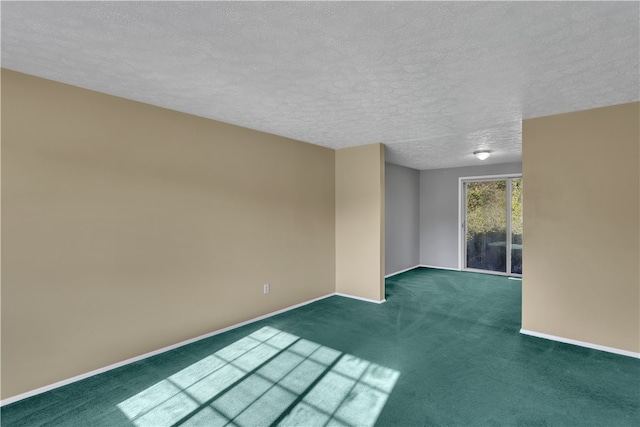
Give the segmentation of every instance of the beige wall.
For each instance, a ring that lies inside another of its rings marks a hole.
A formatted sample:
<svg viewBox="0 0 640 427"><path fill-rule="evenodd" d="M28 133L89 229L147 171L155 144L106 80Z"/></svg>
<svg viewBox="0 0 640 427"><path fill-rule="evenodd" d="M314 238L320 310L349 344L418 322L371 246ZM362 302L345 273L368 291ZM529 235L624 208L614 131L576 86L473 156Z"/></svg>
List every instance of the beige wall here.
<svg viewBox="0 0 640 427"><path fill-rule="evenodd" d="M380 143L338 150L335 152L336 190L336 232L336 292L377 301L384 301L384 262L385 258L384 245L384 146Z"/></svg>
<svg viewBox="0 0 640 427"><path fill-rule="evenodd" d="M196 336L335 291L334 154L332 150L4 70L2 71L2 399ZM262 284L270 281L271 293L263 296Z"/></svg>
<svg viewBox="0 0 640 427"><path fill-rule="evenodd" d="M633 103L523 121L524 237L524 264L522 323L523 329L640 353L640 295L639 246L640 224L639 203L640 137L639 133L640 117L639 103Z"/></svg>

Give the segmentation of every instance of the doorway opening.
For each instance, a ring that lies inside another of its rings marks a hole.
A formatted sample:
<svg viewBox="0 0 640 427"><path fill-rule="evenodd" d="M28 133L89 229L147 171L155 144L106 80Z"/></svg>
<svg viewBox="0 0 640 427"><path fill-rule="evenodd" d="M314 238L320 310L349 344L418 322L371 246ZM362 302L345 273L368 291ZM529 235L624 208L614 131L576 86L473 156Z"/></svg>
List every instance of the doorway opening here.
<svg viewBox="0 0 640 427"><path fill-rule="evenodd" d="M460 251L459 266L462 270L482 272L518 277L522 277L522 210L523 206L522 195L523 183L521 174L478 177L463 177L459 179L460 199Z"/></svg>

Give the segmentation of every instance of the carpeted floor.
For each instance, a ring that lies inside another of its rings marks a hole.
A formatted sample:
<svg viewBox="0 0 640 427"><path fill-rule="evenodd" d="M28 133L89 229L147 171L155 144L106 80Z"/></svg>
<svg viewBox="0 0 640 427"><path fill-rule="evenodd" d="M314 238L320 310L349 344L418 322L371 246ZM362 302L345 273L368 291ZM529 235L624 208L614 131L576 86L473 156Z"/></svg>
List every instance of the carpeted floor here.
<svg viewBox="0 0 640 427"><path fill-rule="evenodd" d="M232 419L233 425L257 426L277 423L292 425L351 425L410 426L440 425L455 426L640 426L640 360L520 335L521 282L497 276L420 268L387 279L387 302L380 305L334 296L315 303L1 408L2 426L43 426L223 425ZM194 403L200 392L204 397Z"/></svg>

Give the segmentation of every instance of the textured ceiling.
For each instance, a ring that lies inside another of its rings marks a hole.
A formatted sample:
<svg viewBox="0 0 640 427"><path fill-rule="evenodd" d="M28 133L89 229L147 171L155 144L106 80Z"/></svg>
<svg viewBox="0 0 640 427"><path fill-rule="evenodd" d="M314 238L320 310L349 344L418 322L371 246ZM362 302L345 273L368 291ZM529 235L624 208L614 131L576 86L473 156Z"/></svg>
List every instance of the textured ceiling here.
<svg viewBox="0 0 640 427"><path fill-rule="evenodd" d="M334 148L381 142L387 145L387 161L419 169L478 165L471 153L480 147L495 151L486 164L521 160L521 119L640 100L640 34L639 3L527 2L350 2L195 2L1 2L2 67L160 106Z"/></svg>

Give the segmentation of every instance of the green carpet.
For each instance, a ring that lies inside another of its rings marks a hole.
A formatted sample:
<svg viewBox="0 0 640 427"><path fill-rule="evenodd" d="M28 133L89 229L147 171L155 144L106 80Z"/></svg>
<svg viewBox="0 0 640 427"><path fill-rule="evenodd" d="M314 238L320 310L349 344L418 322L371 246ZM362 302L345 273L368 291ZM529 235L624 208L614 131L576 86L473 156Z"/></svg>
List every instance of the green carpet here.
<svg viewBox="0 0 640 427"><path fill-rule="evenodd" d="M520 335L521 282L489 275L420 268L395 276L386 280L387 303L379 305L335 296L223 334L3 407L0 411L2 426L62 426L221 425L256 426L273 424L292 425L316 425L445 426L640 426L640 360Z"/></svg>

